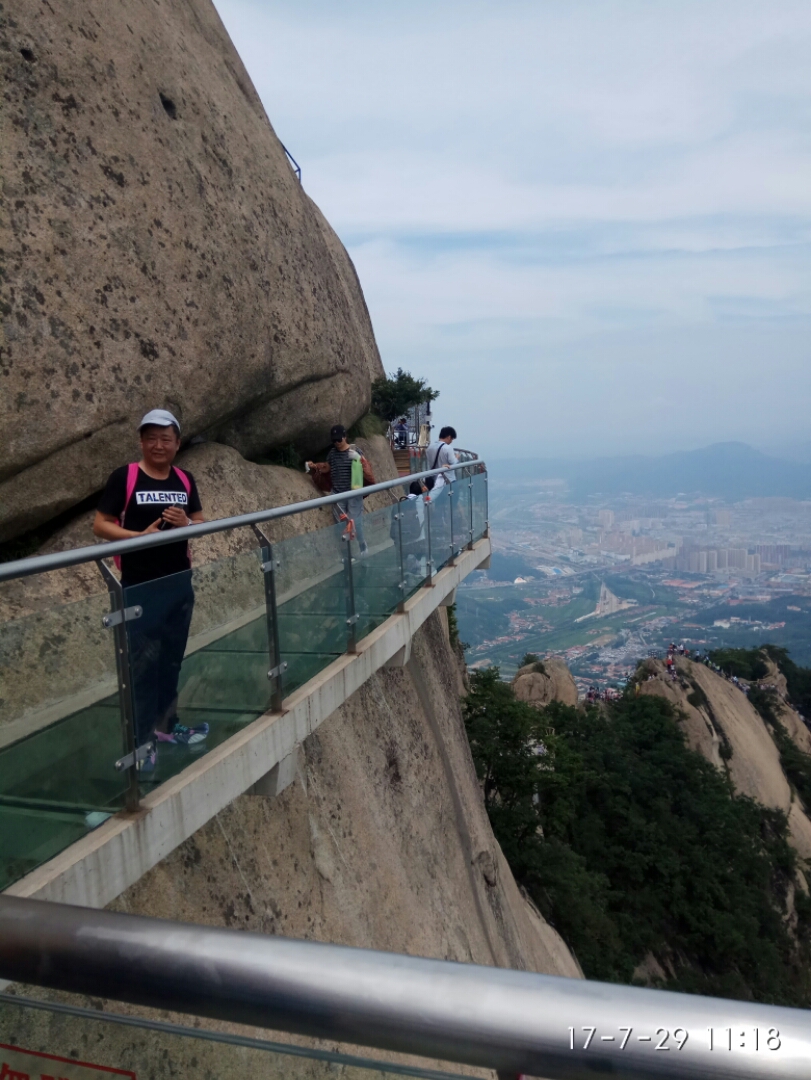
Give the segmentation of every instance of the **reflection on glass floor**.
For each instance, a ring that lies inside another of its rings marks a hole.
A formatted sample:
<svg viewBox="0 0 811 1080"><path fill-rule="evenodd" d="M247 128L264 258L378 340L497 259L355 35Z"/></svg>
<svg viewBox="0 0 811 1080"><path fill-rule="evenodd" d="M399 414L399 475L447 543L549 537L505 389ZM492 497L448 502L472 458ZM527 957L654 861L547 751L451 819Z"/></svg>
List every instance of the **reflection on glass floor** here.
<svg viewBox="0 0 811 1080"><path fill-rule="evenodd" d="M27 737L0 750L0 889L5 887L82 837L123 806L127 776L115 770L114 763L123 753L123 735L117 694L78 710ZM264 617L238 629L185 658L182 669L178 713L181 723L192 727L204 721L211 727L206 742L193 746L161 744L156 770L141 780L144 795L262 715L268 708L268 652L253 649L254 637L265 632Z"/></svg>

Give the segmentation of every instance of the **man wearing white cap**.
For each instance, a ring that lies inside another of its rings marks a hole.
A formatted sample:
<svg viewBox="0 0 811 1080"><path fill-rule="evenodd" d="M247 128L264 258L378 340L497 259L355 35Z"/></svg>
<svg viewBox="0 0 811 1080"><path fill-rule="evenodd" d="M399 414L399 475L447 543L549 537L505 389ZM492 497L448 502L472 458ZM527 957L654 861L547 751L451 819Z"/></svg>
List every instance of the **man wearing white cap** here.
<svg viewBox="0 0 811 1080"><path fill-rule="evenodd" d="M155 768L158 743L193 744L204 740L208 732L207 723L191 729L180 724L177 717L178 684L194 603L188 543L180 541L122 555L120 565L126 607L141 606L144 614L127 623L132 673L137 745L150 744L150 753L139 762L143 772ZM172 464L180 448L180 426L174 414L160 408L146 413L139 426L142 460L117 468L109 478L98 505L92 531L105 540L120 540L205 521L195 478Z"/></svg>

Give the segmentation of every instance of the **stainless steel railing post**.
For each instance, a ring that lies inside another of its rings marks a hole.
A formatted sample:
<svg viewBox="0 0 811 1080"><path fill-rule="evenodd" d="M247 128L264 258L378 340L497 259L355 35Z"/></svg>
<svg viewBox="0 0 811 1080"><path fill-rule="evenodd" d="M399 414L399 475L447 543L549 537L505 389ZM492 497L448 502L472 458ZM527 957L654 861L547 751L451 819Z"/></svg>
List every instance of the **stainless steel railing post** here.
<svg viewBox="0 0 811 1080"><path fill-rule="evenodd" d="M394 510L397 523L397 540L399 556L400 578L400 598L397 608L398 613L402 613L404 609L406 593L406 573L403 546L403 533L402 526L403 514L400 509L403 504L399 502Z"/></svg>
<svg viewBox="0 0 811 1080"><path fill-rule="evenodd" d="M426 570L426 578L424 582L424 587L433 587L433 571L431 519L433 512L433 504L430 495L423 495L424 505L424 522L427 547Z"/></svg>
<svg viewBox="0 0 811 1080"><path fill-rule="evenodd" d="M468 550L472 550L474 545L474 500L473 475L471 470L468 475L469 524L468 541Z"/></svg>
<svg viewBox="0 0 811 1080"><path fill-rule="evenodd" d="M271 708L276 712L282 712L284 672L288 665L281 660L281 647L276 594L276 573L281 563L274 558L272 543L258 527L254 525L253 531L262 544L261 553L262 558L261 569L263 573L266 608L266 619L270 667L268 671L268 677L272 682Z"/></svg>
<svg viewBox="0 0 811 1080"><path fill-rule="evenodd" d="M342 535L345 597L346 605L347 653L355 653L357 649L357 637L356 626L359 617L356 610L353 570L353 562L351 550L351 532L345 531Z"/></svg>
<svg viewBox="0 0 811 1080"><path fill-rule="evenodd" d="M138 777L138 750L145 752L147 748L137 747L132 672L126 624L127 617L124 600L124 591L120 581L106 565L102 559L97 559L97 565L107 585L110 598L111 611L103 620L103 625L113 630L122 734L123 756L116 763L116 769L127 773L127 788L125 798L125 806L128 811L135 811L139 808L140 800ZM135 609L139 614L141 609Z"/></svg>
<svg viewBox="0 0 811 1080"><path fill-rule="evenodd" d="M449 565L455 565L456 551L454 529L454 503L455 501L453 484L447 482L443 487L447 489L449 508L449 527L450 537L449 544L450 550Z"/></svg>

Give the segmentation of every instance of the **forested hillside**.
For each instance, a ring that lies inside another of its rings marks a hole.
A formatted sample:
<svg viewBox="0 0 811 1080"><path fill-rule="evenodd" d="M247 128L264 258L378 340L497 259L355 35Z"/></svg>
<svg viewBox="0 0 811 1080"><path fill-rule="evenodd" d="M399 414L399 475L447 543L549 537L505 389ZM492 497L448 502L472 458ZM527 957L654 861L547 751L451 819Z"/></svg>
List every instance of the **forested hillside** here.
<svg viewBox="0 0 811 1080"><path fill-rule="evenodd" d="M466 726L492 825L517 879L572 947L587 977L628 983L637 980L692 992L808 1007L811 1003L811 900L797 884L800 859L790 840L787 813L736 793L729 775L689 748L680 711L663 697L638 693L634 682L619 702L598 708L567 707L555 702L541 710L519 701L493 667L473 674L465 709Z"/></svg>

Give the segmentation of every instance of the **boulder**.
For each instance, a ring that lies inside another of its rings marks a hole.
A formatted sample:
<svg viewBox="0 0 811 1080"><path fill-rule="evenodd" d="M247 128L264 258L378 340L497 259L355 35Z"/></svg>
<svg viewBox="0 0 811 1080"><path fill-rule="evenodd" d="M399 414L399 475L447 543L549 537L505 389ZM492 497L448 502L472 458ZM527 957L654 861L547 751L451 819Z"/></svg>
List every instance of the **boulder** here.
<svg viewBox="0 0 811 1080"><path fill-rule="evenodd" d="M543 672L539 671L536 664L527 665L519 669L513 681L515 695L518 699L539 707L545 706L553 701L559 701L567 705L576 706L578 702L578 693L575 681L564 661L554 657L542 661Z"/></svg>
<svg viewBox="0 0 811 1080"><path fill-rule="evenodd" d="M149 407L169 407L181 420L184 440L201 433L253 457L290 442L307 454L327 444L332 423L350 424L368 409L371 379L383 373L361 287L347 253L296 177L211 0L169 4L97 0L49 5L32 0L0 8L0 65L5 90L0 158L5 212L0 218L0 386L0 422L4 434L0 468L0 540L13 536L61 513L101 488L110 470L129 459L134 427Z"/></svg>

